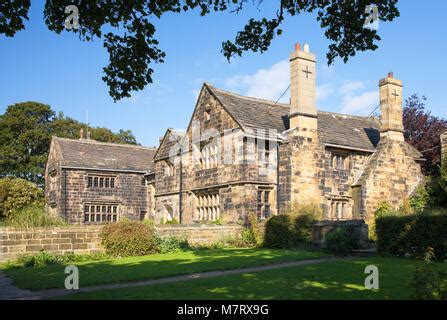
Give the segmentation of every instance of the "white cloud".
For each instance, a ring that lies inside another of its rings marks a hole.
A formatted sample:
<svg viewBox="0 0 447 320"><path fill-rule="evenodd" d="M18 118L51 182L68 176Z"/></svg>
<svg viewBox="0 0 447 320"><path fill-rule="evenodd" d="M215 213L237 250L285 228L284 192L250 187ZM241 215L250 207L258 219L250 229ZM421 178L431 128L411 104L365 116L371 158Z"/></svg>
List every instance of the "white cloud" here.
<svg viewBox="0 0 447 320"><path fill-rule="evenodd" d="M364 83L361 81L346 81L340 88L339 90L340 94L347 95L345 94L349 94L357 90L362 89L365 87Z"/></svg>
<svg viewBox="0 0 447 320"><path fill-rule="evenodd" d="M350 95L343 96L342 107L341 113L356 114L364 114L362 115L368 114L378 105L379 101L379 93L376 89L376 91L371 91L365 92L359 95L354 96Z"/></svg>
<svg viewBox="0 0 447 320"><path fill-rule="evenodd" d="M276 101L287 88L290 82L289 69L289 63L287 60L283 60L266 69L261 69L250 75L238 75L230 78L225 81L225 85L231 89L239 92L242 94L253 97L267 99ZM287 102L289 96L287 92L280 101Z"/></svg>
<svg viewBox="0 0 447 320"><path fill-rule="evenodd" d="M321 101L327 99L334 91L333 86L330 84L324 84L320 86L317 86L316 89L316 97L317 101Z"/></svg>
<svg viewBox="0 0 447 320"><path fill-rule="evenodd" d="M250 75L239 75L228 78L225 82L225 86L232 90L237 91L244 95L276 101L290 84L290 68L289 61L283 60L266 69L261 69ZM317 100L323 100L328 98L334 91L333 87L330 83L317 86L316 90ZM279 101L281 102L289 102L290 93L288 90Z"/></svg>
<svg viewBox="0 0 447 320"><path fill-rule="evenodd" d="M322 101L331 98L329 104L333 110L339 110L343 113L354 114L369 114L377 105L379 101L378 90L372 91L364 91L367 87L363 81L355 80L347 80L336 76L333 67L318 66L319 72L324 75L323 83L316 88L316 97L317 101ZM276 101L290 84L290 68L288 60L282 60L267 68L261 69L252 74L246 75L237 75L229 78L224 81L224 85L228 90L248 96ZM279 101L288 103L290 95L289 89Z"/></svg>

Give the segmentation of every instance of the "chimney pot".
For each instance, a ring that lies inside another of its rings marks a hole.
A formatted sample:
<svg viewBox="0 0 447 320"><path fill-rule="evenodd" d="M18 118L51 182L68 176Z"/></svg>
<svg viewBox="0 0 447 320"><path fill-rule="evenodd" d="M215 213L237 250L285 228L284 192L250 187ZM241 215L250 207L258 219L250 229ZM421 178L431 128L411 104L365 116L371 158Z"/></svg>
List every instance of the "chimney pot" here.
<svg viewBox="0 0 447 320"><path fill-rule="evenodd" d="M295 45L295 49L296 51L300 51L301 49L300 43L298 41Z"/></svg>
<svg viewBox="0 0 447 320"><path fill-rule="evenodd" d="M394 76L393 72L389 72L388 74L388 78L394 78Z"/></svg>
<svg viewBox="0 0 447 320"><path fill-rule="evenodd" d="M306 43L304 46L304 52L309 53L310 51L309 44Z"/></svg>

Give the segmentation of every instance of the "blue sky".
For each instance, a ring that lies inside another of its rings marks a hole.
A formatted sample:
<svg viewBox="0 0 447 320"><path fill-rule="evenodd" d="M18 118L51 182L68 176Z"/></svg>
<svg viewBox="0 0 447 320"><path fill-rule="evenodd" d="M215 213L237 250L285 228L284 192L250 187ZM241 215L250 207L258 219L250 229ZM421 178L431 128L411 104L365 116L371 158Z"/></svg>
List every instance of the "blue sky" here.
<svg viewBox="0 0 447 320"><path fill-rule="evenodd" d="M101 79L103 66L108 64L108 56L100 40L81 42L75 34L67 32L57 35L49 31L43 21L43 0L32 1L30 17L25 29L13 38L0 37L0 113L4 112L7 106L16 102L37 101L50 104L52 108L78 120L86 121L88 111L90 123L95 126L104 126L116 131L122 128L132 130L140 143L151 146L155 145L168 127L179 129L187 127L199 91L204 81L238 93L276 100L289 84L288 57L296 42L308 42L312 51L316 53L318 61L317 85L318 109L356 114L369 114L378 104L378 81L390 71L404 82L404 97L417 93L428 96L427 107L437 116L447 117L447 103L445 98L447 67L446 58L447 2L438 0L420 1L399 1L400 17L392 23L379 23L379 33L382 38L378 51L359 53L346 64L338 60L333 66L327 67L325 56L329 43L312 15L307 14L288 18L283 26L284 33L273 41L271 48L263 54L247 53L241 58L236 58L229 64L220 52L222 41L233 38L250 17L271 16L275 11L273 1L261 6L261 13L251 6L241 14L221 13L200 17L197 11L186 14L169 14L156 21L157 31L156 35L161 47L167 54L166 63L154 66L154 84L137 93L131 98L115 103L108 95L106 86ZM288 100L288 94L282 99Z"/></svg>

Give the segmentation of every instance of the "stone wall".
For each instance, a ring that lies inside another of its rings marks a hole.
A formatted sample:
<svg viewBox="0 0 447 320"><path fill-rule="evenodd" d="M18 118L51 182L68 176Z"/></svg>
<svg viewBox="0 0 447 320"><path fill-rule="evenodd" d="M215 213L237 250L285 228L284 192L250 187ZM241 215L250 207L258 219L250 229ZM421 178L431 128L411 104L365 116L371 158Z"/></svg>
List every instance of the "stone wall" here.
<svg viewBox="0 0 447 320"><path fill-rule="evenodd" d="M0 228L0 262L11 260L26 254L35 254L42 250L46 251L53 254L66 254L70 253L79 254L91 254L104 252L99 235L102 226L83 226L81 227L64 227L44 228L26 229ZM161 237L172 236L179 238L187 238L190 243L196 245L204 245L223 240L231 236L236 236L241 233L242 228L238 225L202 225L200 226L163 226L157 227L157 231Z"/></svg>
<svg viewBox="0 0 447 320"><path fill-rule="evenodd" d="M423 180L420 166L415 159L414 151L406 142L383 138L380 142L376 151L369 161L369 165L358 182L361 202L360 204L361 216L365 219L368 224L372 223L374 218L374 212L381 202L386 201L390 203L395 209L399 208Z"/></svg>
<svg viewBox="0 0 447 320"><path fill-rule="evenodd" d="M320 247L324 244L326 239L326 235L331 231L339 227L345 227L349 226L352 227L359 232L360 238L360 247L367 247L368 243L368 225L362 220L335 221L333 220L323 220L317 222L313 225L312 232L313 245L316 247Z"/></svg>
<svg viewBox="0 0 447 320"><path fill-rule="evenodd" d="M157 232L161 237L174 236L177 238L186 238L190 244L195 245L205 245L210 244L227 239L230 237L235 237L239 235L242 230L242 227L238 225L196 225L185 225L181 226L161 226L157 227Z"/></svg>
<svg viewBox="0 0 447 320"><path fill-rule="evenodd" d="M288 143L280 145L279 176L279 195L278 197L280 210L285 210L290 203L297 203L301 204L310 203L323 203L323 188L321 185L321 179L323 174L324 158L324 148L320 143L317 130L298 127L293 130L289 131L287 137ZM315 121L317 119L310 119Z"/></svg>
<svg viewBox="0 0 447 320"><path fill-rule="evenodd" d="M28 229L0 228L0 262L10 260L24 254L33 254L43 250L56 254L65 254L69 253L82 254L88 254L102 252L103 250L100 244L99 232L101 227L95 226L85 226L83 227L65 227L43 228Z"/></svg>

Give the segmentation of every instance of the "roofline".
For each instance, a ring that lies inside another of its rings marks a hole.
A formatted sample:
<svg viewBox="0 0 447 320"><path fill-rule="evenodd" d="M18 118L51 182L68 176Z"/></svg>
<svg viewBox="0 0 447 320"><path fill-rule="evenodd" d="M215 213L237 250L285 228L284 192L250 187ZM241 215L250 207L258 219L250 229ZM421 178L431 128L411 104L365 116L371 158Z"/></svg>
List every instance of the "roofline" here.
<svg viewBox="0 0 447 320"><path fill-rule="evenodd" d="M249 96L246 96L229 91L219 88L214 87L212 84L205 82L204 85L205 86L210 89L211 92L213 92L212 88L224 92L224 93L238 97L242 99L245 99L257 102L256 101L268 104L272 105L268 107L276 106L279 106L286 107L290 108L290 104L275 102L275 101L267 99L263 99ZM347 117L354 118L362 120L366 120L371 119L371 120L380 121L374 115L368 116L364 116L347 114L336 112L321 110L317 109L317 113L324 113L332 115L342 116L342 117L346 116ZM216 97L219 101L220 103L220 100Z"/></svg>
<svg viewBox="0 0 447 320"><path fill-rule="evenodd" d="M102 171L109 172L113 172L132 173L136 173L145 174L149 172L145 170L144 171L140 170L118 169L109 169L99 168L71 166L61 165L61 169L80 170Z"/></svg>
<svg viewBox="0 0 447 320"><path fill-rule="evenodd" d="M104 145L115 146L131 148L136 148L155 151L158 148L154 147L151 147L133 144L125 143L121 143L103 142L91 139L78 139L64 138L56 136L52 136L52 139L57 140L55 141L60 140L64 141L73 142L83 143L96 144Z"/></svg>
<svg viewBox="0 0 447 320"><path fill-rule="evenodd" d="M331 144L325 143L324 145L327 147L331 147L343 149L350 150L366 152L371 153L373 153L377 150L365 149L352 147L339 145L335 144Z"/></svg>
<svg viewBox="0 0 447 320"><path fill-rule="evenodd" d="M196 104L196 106L193 113L191 117L191 120L188 126L187 131L188 131L190 125L192 120L192 116L193 116L198 105L199 100L203 90L203 88L206 88L211 94L219 103L224 110L228 113L235 123L237 123L243 131L246 131L246 129L226 107L223 102L219 99L213 91L214 86L213 86L210 84L205 82L202 86L202 89Z"/></svg>
<svg viewBox="0 0 447 320"><path fill-rule="evenodd" d="M275 103L275 101L267 99L258 98L250 96L246 96L229 91L219 88L215 88L212 84L205 82L204 84L212 87L227 94L228 94L245 99L256 101L272 105L273 106L277 106L290 107L290 104L282 103L279 102Z"/></svg>
<svg viewBox="0 0 447 320"><path fill-rule="evenodd" d="M380 122L378 118L372 115L373 116L365 116L353 115L336 112L321 110L317 110L317 114L319 113L323 113L329 115L333 115L343 117L347 117L362 120L370 120Z"/></svg>
<svg viewBox="0 0 447 320"><path fill-rule="evenodd" d="M181 132L179 132L172 128L168 128L165 132L164 136L163 136L162 140L159 144L158 148L156 148L156 151L152 159L154 161L159 160L161 159L156 159L158 153L165 140L168 135L168 133L177 133L179 137L180 135L182 140L183 139L186 137L186 132L182 137L180 133ZM179 142L177 139L176 143L178 144Z"/></svg>

